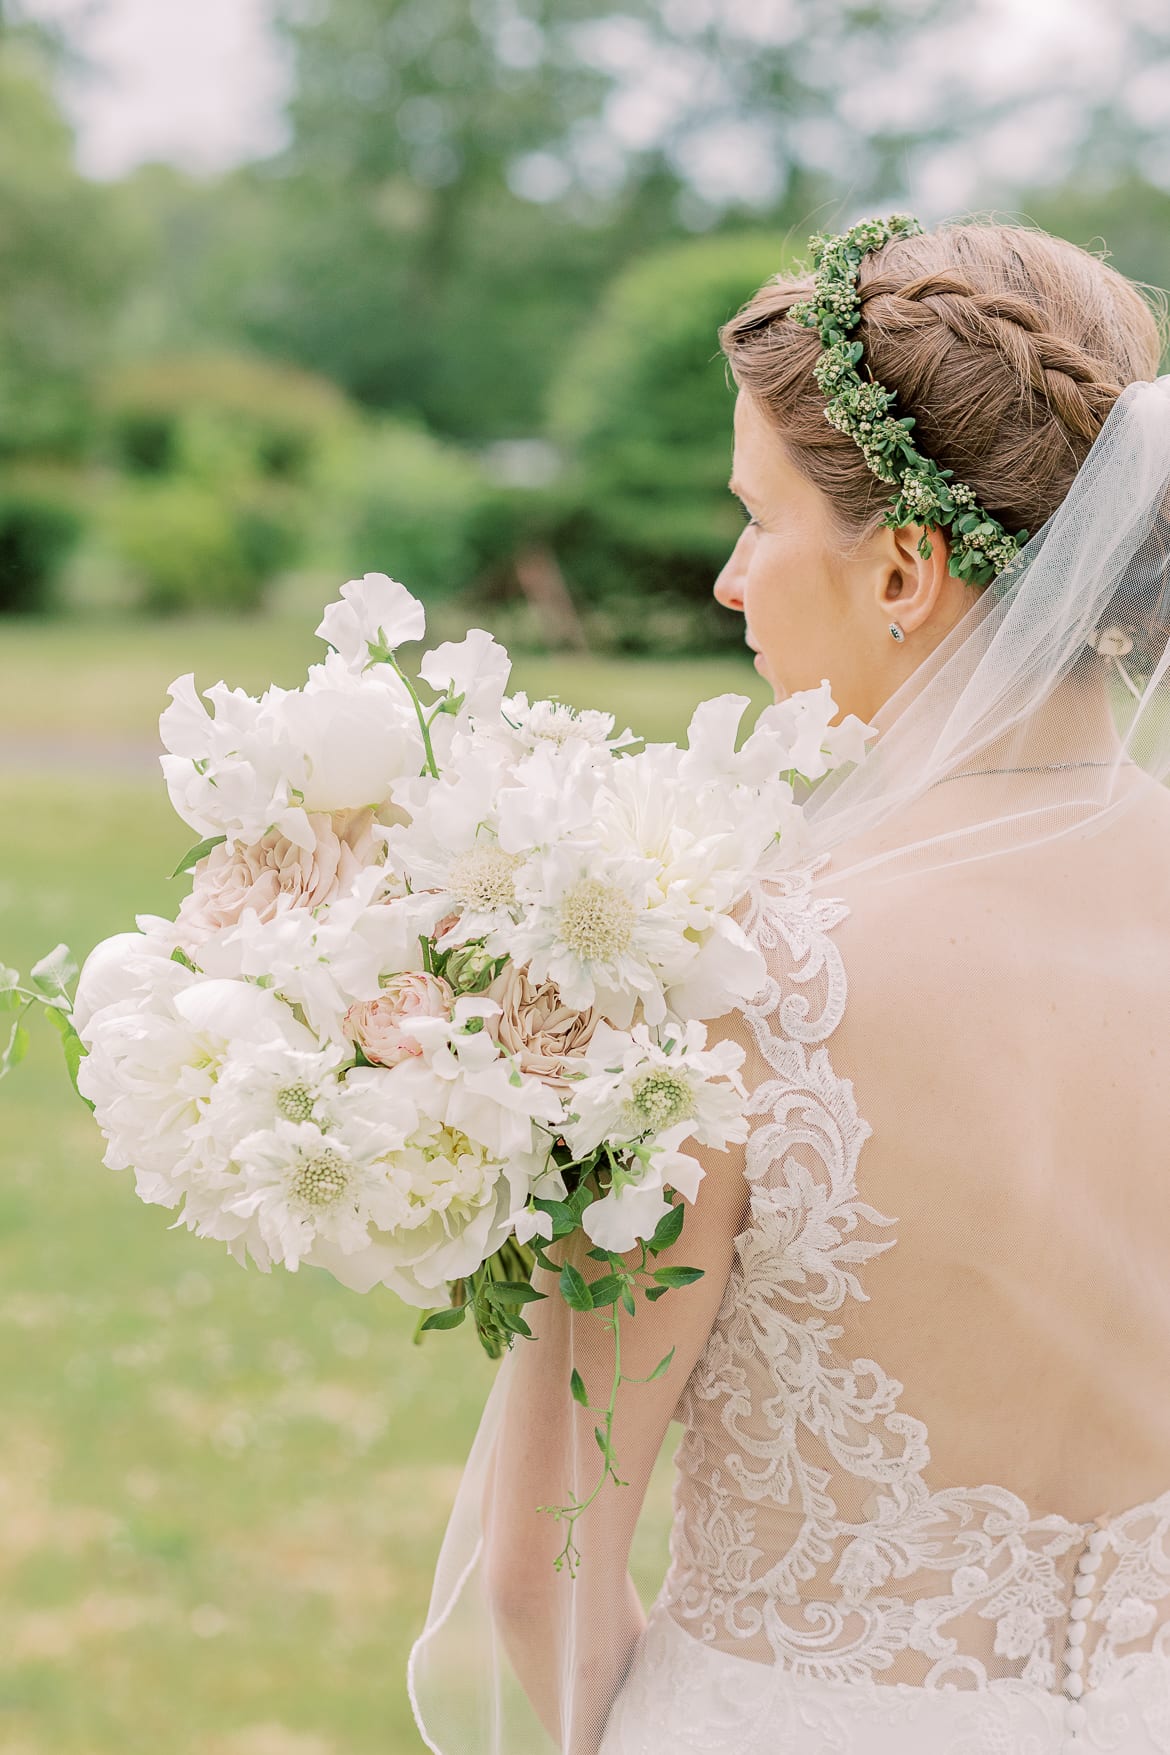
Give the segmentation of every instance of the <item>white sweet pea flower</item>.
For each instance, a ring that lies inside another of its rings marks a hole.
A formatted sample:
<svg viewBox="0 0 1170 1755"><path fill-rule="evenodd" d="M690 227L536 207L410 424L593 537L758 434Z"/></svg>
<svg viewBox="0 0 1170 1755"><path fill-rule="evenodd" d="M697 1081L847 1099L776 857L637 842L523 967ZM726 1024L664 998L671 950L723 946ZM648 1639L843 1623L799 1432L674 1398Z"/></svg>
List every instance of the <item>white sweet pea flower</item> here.
<svg viewBox="0 0 1170 1755"><path fill-rule="evenodd" d="M333 647L348 668L361 673L371 662L370 643L392 651L402 644L421 639L425 632L425 608L403 585L382 573L366 573L361 580L352 580L341 586L340 599L327 607L315 633Z"/></svg>
<svg viewBox="0 0 1170 1755"><path fill-rule="evenodd" d="M442 643L424 656L419 667L420 676L439 693L444 693L450 688L455 695L464 697L462 711L468 715L490 717L498 713L511 668L511 661L505 648L497 643L484 629L470 629L463 641Z"/></svg>
<svg viewBox="0 0 1170 1755"><path fill-rule="evenodd" d="M304 811L293 794L288 769L296 754L285 747L273 722L273 711L286 691L272 689L259 701L220 682L203 694L215 707L214 717L202 706L189 673L170 685L172 704L159 718L160 737L167 752L159 758L172 803L181 818L206 837L222 834L255 843L272 827L280 827L298 846L311 847L313 839Z"/></svg>
<svg viewBox="0 0 1170 1755"><path fill-rule="evenodd" d="M246 910L237 925L199 948L206 972L266 981L291 1004L299 1004L318 1039L342 1046L349 1044L344 1018L352 1005L379 997L382 977L422 968L420 934L430 934L442 909L442 898L426 894L382 901L374 899L380 880L380 869L372 866L359 873L349 892L324 908L319 917L302 910L291 910L265 921Z"/></svg>
<svg viewBox="0 0 1170 1755"><path fill-rule="evenodd" d="M501 846L508 852L526 853L572 837L590 836L595 801L604 776L614 764L599 764L594 746L574 740L559 744L546 742L515 765L510 782L500 787L495 800L497 830Z"/></svg>
<svg viewBox="0 0 1170 1755"><path fill-rule="evenodd" d="M794 769L809 780L817 780L833 767L847 760L861 760L867 738L876 735L876 729L865 725L853 715L848 715L840 727L831 724L837 712L828 679L823 679L818 689L801 691L762 709L756 727L777 736L786 753L785 766Z"/></svg>

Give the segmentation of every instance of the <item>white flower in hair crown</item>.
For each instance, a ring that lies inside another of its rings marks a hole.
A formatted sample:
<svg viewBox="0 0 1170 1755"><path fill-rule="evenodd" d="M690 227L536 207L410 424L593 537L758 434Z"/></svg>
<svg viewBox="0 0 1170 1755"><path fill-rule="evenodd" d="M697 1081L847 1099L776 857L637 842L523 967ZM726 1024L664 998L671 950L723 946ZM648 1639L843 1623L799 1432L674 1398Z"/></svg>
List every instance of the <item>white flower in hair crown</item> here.
<svg viewBox="0 0 1170 1755"><path fill-rule="evenodd" d="M917 450L910 436L915 418L891 413L896 395L857 369L863 358L863 344L851 337L861 317L858 276L863 257L892 239L920 234L924 229L912 215L896 214L886 219L867 219L836 236L816 235L809 241L815 272L813 297L789 308L792 319L820 332L823 350L813 373L827 400L826 419L856 442L874 476L897 490L882 523L894 529L917 522L926 527L918 545L924 558L932 553L929 528L947 528L950 543L949 572L974 585L987 585L1009 565L1028 538L1027 530L1012 535L977 502L974 491Z"/></svg>

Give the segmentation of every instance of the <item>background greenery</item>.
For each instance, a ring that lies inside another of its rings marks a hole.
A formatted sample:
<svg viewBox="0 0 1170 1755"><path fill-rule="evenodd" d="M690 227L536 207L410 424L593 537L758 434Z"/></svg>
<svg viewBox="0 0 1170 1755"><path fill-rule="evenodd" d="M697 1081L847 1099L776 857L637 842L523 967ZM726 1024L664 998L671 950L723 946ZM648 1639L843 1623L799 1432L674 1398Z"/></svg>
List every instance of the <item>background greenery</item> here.
<svg viewBox="0 0 1170 1755"><path fill-rule="evenodd" d="M141 912L175 907L167 873L188 841L157 779L155 722L170 678L294 683L318 649L311 630L341 578L375 568L401 577L425 598L436 638L484 621L518 653L517 685L612 710L646 736L677 737L697 700L729 688L763 699L734 618L714 608L710 584L739 527L729 496L730 400L715 329L814 227L900 204L919 168L944 166L1012 116L1064 109L1043 188L989 180L980 204L1050 225L1155 285L1170 282L1170 182L1156 82L1170 90L1170 26L1145 0L1111 0L1125 52L1088 93L1067 90L1056 53L1022 68L1005 27L988 89L958 76L937 35L970 12L959 0L791 0L783 30L761 30L779 7L622 0L618 33L634 60L674 69L687 95L636 147L612 125L625 74L596 47L610 11L595 0L277 0L295 77L286 149L208 181L156 163L107 185L82 178L58 98L66 45L0 3L0 961L24 965L62 938L82 951ZM402 1678L449 1504L491 1371L464 1334L409 1341L413 1319L389 1298L355 1299L321 1276L247 1273L134 1200L128 1178L105 1171L87 1112L68 1095L53 1041L38 1031L28 1063L0 1089L0 1376L6 1395L0 1466L0 1755L417 1755ZM723 192L697 172L696 143L728 126L764 144L753 191ZM661 1573L670 1454L663 1455L634 1564L648 1595Z"/></svg>

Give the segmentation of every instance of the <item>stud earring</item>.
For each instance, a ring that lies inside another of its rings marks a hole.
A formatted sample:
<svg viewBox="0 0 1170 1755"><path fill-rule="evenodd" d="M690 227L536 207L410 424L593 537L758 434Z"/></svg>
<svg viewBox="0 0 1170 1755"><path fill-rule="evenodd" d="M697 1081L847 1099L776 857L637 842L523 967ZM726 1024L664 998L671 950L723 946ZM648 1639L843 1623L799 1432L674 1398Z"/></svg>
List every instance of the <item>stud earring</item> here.
<svg viewBox="0 0 1170 1755"><path fill-rule="evenodd" d="M896 642L900 643L904 641L905 637L904 632L897 621L891 621L889 628L890 634Z"/></svg>

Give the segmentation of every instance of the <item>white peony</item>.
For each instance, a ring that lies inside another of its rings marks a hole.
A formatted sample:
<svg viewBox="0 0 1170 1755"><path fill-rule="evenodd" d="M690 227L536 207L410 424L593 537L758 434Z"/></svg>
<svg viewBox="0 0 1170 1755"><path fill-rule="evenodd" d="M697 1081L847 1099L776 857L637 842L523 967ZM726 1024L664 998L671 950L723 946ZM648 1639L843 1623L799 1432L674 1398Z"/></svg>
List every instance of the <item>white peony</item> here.
<svg viewBox="0 0 1170 1755"><path fill-rule="evenodd" d="M364 1247L321 1234L307 1257L356 1291L384 1283L413 1305L427 1307L445 1302L447 1281L467 1276L501 1245L523 1210L547 1156L548 1138L536 1122L557 1119L560 1107L538 1080L511 1080L511 1070L485 1031L462 1035L459 1022L425 1019L417 1027L432 1026L427 1055L388 1069L358 1069L348 1075L338 1108L338 1132L352 1161L379 1168L391 1192L391 1207L370 1225Z"/></svg>
<svg viewBox="0 0 1170 1755"><path fill-rule="evenodd" d="M198 1129L226 1061L248 1045L277 1044L310 1052L318 1045L275 994L245 982L204 979L173 963L174 976L94 1014L87 1023L87 1054L78 1072L79 1089L94 1105L96 1118L108 1142L104 1162L112 1169L134 1168L138 1195L148 1202L174 1207L198 1174L226 1170L223 1142L210 1142Z"/></svg>
<svg viewBox="0 0 1170 1755"><path fill-rule="evenodd" d="M310 667L304 688L286 693L272 707L272 734L288 752L288 777L306 811L330 812L385 804L397 779L420 773L425 753L414 707L404 683L384 665L355 675L338 655L330 654L324 662Z"/></svg>
<svg viewBox="0 0 1170 1755"><path fill-rule="evenodd" d="M88 1048L95 1019L111 1006L133 1006L137 1001L147 1002L149 995L158 990L167 995L188 983L192 973L171 957L175 940L174 929L170 922L151 920L150 930L117 934L100 942L89 954L80 971L73 1003L72 1022Z"/></svg>

